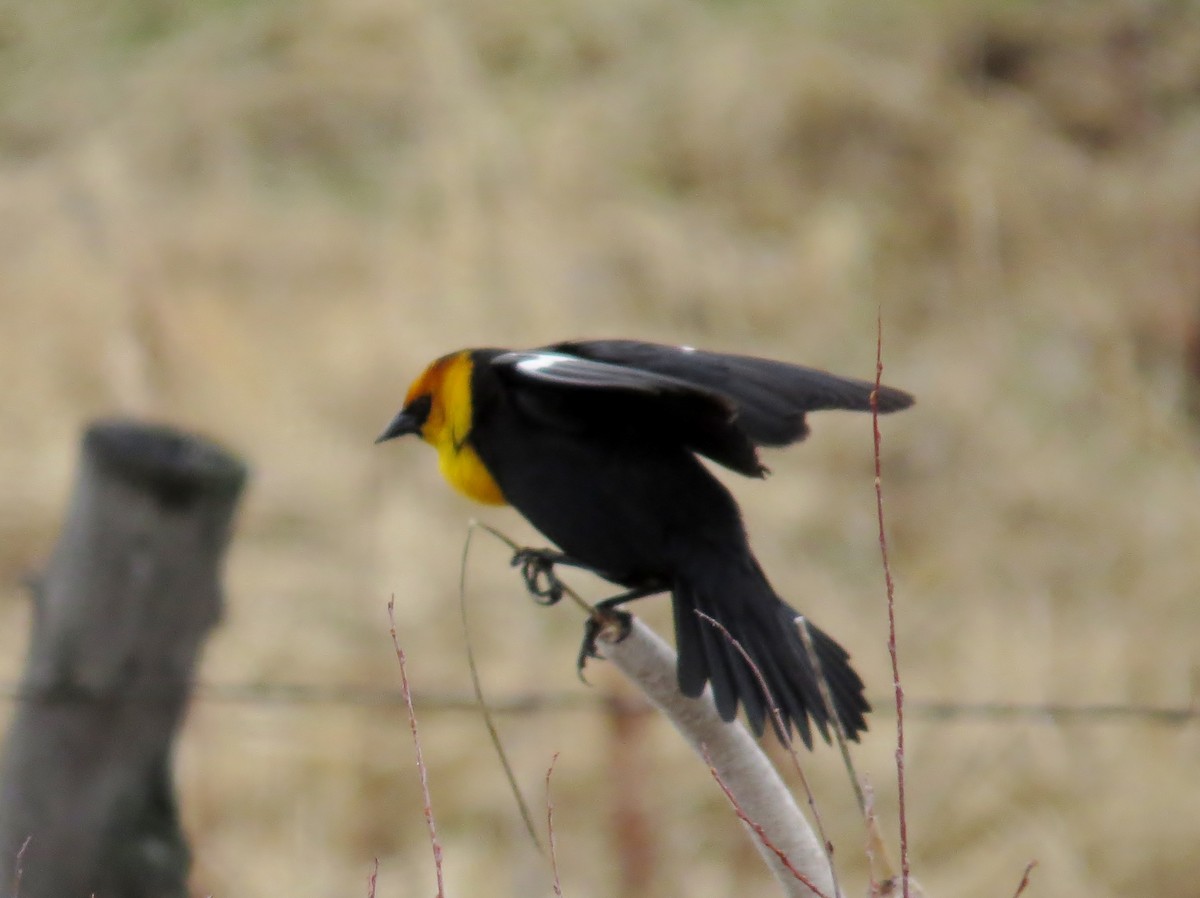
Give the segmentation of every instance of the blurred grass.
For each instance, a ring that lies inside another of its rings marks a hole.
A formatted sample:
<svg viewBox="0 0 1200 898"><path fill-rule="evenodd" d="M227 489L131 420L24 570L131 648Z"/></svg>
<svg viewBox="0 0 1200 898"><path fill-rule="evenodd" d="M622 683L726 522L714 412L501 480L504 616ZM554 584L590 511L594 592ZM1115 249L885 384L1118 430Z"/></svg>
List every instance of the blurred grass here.
<svg viewBox="0 0 1200 898"><path fill-rule="evenodd" d="M1200 9L1188 2L1054 2L791 3L563 2L10 2L0 5L0 373L10 388L0 410L0 680L18 677L29 613L17 581L46 556L58 527L83 422L113 412L154 416L203 430L247 455L257 472L228 568L229 616L209 649L204 676L215 681L395 682L383 606L394 592L417 687L466 688L455 591L464 520L477 513L523 540L535 538L511 513L468 508L444 486L421 446L371 446L411 378L430 357L463 345L532 345L567 336L626 335L761 353L870 377L876 309L884 311L886 378L917 393L918 408L886 423L884 465L908 694L938 700L1194 702L1199 526L1193 402L1200 288ZM1029 858L1040 895L1194 894L1196 727L912 722L910 733L910 821L917 871L932 894L1010 894ZM199 894L352 894L380 856L380 895L428 894L432 881L406 727L399 715L374 709L197 705L181 748L179 778ZM868 421L819 417L808 445L770 458L770 485L735 484L762 560L779 589L849 647L882 707L889 681L874 525ZM421 716L452 895L548 893L549 877L530 856L478 719L430 712ZM554 751L558 844L566 894L615 896L609 735L599 714L564 712L502 721L514 758L532 796ZM768 888L706 773L655 723L642 759L658 869L644 894L714 896ZM490 693L572 688L579 622L571 610L531 608L499 549L481 544L470 571L475 636ZM809 765L853 892L866 880L858 828L832 752L819 750ZM883 706L859 755L891 820L891 717ZM662 600L643 613L669 627ZM598 667L597 691L620 688Z"/></svg>

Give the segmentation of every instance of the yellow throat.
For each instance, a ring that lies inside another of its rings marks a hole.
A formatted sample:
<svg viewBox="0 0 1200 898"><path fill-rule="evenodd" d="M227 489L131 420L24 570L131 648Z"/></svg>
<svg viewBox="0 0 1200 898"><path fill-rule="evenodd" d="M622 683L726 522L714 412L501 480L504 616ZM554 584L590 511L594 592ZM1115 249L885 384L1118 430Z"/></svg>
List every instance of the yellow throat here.
<svg viewBox="0 0 1200 898"><path fill-rule="evenodd" d="M432 400L429 414L421 431L422 438L437 450L440 469L445 479L456 489L471 499L484 504L501 505L508 504L499 487L468 440L471 432L473 416L471 385L473 362L469 351L462 351L442 358L432 364L410 388L408 401L425 394L431 395Z"/></svg>

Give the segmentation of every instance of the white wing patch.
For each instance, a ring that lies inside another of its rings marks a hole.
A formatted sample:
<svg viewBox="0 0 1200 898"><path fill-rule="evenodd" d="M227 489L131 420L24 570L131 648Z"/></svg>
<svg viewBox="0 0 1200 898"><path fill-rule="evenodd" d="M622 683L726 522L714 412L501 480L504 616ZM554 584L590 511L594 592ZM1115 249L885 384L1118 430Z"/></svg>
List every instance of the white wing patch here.
<svg viewBox="0 0 1200 898"><path fill-rule="evenodd" d="M533 374L546 371L554 366L579 361L573 357L560 353L539 353L526 355L516 362L514 366L520 373Z"/></svg>
<svg viewBox="0 0 1200 898"><path fill-rule="evenodd" d="M637 367L592 360L551 349L503 354L493 359L492 364L502 370L507 369L521 381L601 391L605 390L648 395L691 395L713 403L715 408L732 411L728 401L704 388L672 376Z"/></svg>

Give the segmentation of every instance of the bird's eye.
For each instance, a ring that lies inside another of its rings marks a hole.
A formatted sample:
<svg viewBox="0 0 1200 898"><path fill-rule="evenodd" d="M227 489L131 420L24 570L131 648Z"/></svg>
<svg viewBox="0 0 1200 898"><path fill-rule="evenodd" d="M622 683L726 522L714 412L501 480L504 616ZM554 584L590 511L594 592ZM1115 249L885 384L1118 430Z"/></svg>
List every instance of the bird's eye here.
<svg viewBox="0 0 1200 898"><path fill-rule="evenodd" d="M405 411L419 425L423 425L429 416L432 404L432 398L431 394L425 394L418 397L408 404Z"/></svg>

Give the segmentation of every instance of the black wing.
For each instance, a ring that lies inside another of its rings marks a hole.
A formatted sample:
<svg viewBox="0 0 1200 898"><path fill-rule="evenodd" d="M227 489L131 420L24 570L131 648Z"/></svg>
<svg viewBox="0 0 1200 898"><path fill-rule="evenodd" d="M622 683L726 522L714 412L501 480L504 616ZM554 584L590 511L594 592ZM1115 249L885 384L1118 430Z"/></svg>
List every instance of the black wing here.
<svg viewBox="0 0 1200 898"><path fill-rule="evenodd" d="M684 380L653 371L592 360L556 351L536 350L524 352L507 352L492 358L490 363L499 377L508 384L523 411L551 427L613 436L629 432L640 440L678 443L731 469L749 476L763 476L765 470L758 460L754 443L738 424L735 405L725 396Z"/></svg>
<svg viewBox="0 0 1200 898"><path fill-rule="evenodd" d="M756 445L783 446L803 439L807 434L806 412L835 409L870 412L873 383L834 375L824 371L767 359L628 340L566 342L547 347L546 352L562 353L628 370L632 368L680 381L728 398L736 409L738 424ZM913 404L913 398L903 390L882 386L878 396L878 409L882 414L903 409Z"/></svg>

